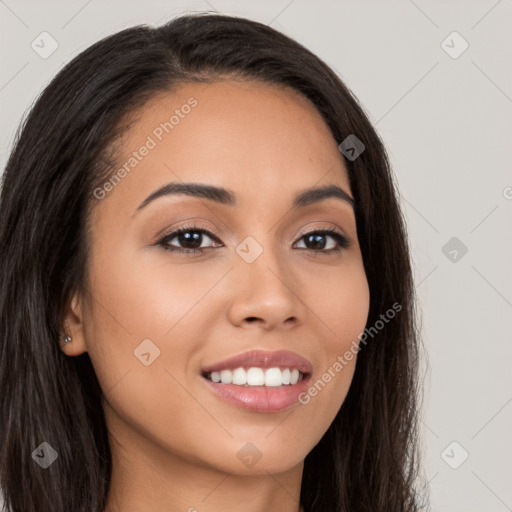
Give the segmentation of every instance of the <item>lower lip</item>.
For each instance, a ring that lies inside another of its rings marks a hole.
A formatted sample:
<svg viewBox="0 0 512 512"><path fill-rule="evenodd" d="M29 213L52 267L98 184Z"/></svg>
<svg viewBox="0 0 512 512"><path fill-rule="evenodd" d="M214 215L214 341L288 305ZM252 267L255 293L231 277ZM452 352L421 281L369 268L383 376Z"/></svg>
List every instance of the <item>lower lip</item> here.
<svg viewBox="0 0 512 512"><path fill-rule="evenodd" d="M257 412L278 412L286 410L299 402L299 396L308 389L310 377L309 375L295 385L287 385L272 387L260 386L248 387L231 384L216 383L203 377L203 379L214 393L227 401L240 408Z"/></svg>

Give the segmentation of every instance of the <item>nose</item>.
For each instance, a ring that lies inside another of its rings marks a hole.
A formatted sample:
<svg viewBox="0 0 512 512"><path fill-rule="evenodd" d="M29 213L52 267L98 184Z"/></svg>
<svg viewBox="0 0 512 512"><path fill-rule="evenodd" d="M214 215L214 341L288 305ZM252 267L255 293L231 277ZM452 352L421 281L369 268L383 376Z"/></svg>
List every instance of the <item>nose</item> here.
<svg viewBox="0 0 512 512"><path fill-rule="evenodd" d="M231 322L234 326L245 327L253 326L268 330L283 328L288 329L297 326L303 322L305 310L305 306L299 295L299 291L293 285L294 281L291 268L287 268L275 253L266 248L255 261L248 263L241 258L237 261L231 279L231 299L228 315Z"/></svg>

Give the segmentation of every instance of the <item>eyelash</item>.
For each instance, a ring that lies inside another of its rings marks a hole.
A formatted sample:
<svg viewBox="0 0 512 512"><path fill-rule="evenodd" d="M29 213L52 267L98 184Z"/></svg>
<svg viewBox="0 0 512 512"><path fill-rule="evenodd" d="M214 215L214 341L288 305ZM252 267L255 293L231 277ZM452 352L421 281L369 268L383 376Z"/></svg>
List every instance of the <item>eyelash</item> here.
<svg viewBox="0 0 512 512"><path fill-rule="evenodd" d="M188 225L179 228L169 233L162 236L154 245L160 246L163 250L180 253L202 253L206 250L213 247L194 249L189 249L170 246L168 242L180 234L188 232L196 232L205 234L215 241L218 241L217 236L209 231L193 225ZM320 235L327 235L333 238L338 244L336 248L327 250L320 249L318 250L305 248L300 250L310 251L317 254L322 253L329 255L334 255L339 253L351 245L351 240L345 235L340 233L334 228L325 228L311 231L301 234L299 240L307 236L315 234Z"/></svg>

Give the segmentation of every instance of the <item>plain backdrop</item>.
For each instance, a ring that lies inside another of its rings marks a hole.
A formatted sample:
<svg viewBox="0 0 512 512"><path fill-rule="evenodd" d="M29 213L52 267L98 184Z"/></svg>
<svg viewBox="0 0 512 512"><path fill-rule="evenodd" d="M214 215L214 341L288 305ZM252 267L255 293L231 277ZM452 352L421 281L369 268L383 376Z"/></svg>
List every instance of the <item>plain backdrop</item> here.
<svg viewBox="0 0 512 512"><path fill-rule="evenodd" d="M310 1L302 0L262 1L127 1L74 0L68 1L0 1L0 103L2 119L0 131L0 157L3 171L19 121L41 91L63 65L94 42L120 29L137 24L158 24L187 11L217 11L262 21L296 39L330 64L356 94L386 144L397 179L410 236L422 321L422 333L428 358L422 438L425 474L430 481L432 510L439 512L501 512L512 509L512 371L512 184L511 159L512 109L511 0L452 1L401 0L391 1ZM32 49L42 37L48 38L44 48L59 45L49 57Z"/></svg>

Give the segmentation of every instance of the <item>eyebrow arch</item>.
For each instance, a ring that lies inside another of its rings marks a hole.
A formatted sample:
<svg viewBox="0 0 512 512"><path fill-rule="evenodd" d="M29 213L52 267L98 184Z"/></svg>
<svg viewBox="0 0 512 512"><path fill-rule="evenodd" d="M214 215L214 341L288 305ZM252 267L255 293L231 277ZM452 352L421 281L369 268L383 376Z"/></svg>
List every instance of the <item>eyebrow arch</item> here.
<svg viewBox="0 0 512 512"><path fill-rule="evenodd" d="M181 183L171 182L154 191L139 205L134 214L145 207L150 203L158 198L169 195L182 194L195 197L208 199L224 205L236 207L239 203L234 192L224 188L198 183ZM348 203L354 210L355 204L354 199L345 191L336 185L331 184L323 187L307 189L299 193L294 199L292 208L298 208L307 206L311 204L319 202L328 198L337 198Z"/></svg>

